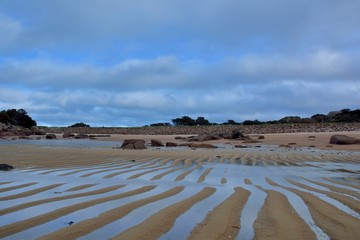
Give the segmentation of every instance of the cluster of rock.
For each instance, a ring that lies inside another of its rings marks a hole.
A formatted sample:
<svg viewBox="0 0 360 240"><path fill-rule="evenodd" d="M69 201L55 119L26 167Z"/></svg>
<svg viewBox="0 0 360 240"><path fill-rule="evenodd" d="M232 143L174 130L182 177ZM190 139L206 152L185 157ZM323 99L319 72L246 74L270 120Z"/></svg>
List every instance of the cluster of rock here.
<svg viewBox="0 0 360 240"><path fill-rule="evenodd" d="M92 135L81 133L73 134L75 133L63 133L62 136L65 139L71 138L76 139L96 139L98 137L110 137L110 135ZM57 139L57 135L53 133L50 133L46 134L46 139Z"/></svg>
<svg viewBox="0 0 360 240"><path fill-rule="evenodd" d="M153 147L158 147L156 148L163 147L181 147L202 148L217 148L217 147L211 144L203 143L183 143L179 144L174 142L166 142L165 145L162 141L155 139L151 139L151 140L150 144L146 144L145 140L139 139L125 139L123 143L120 148L124 149L139 150L143 149L147 149L147 145Z"/></svg>
<svg viewBox="0 0 360 240"><path fill-rule="evenodd" d="M347 131L353 131L360 130L360 123L300 123L298 124L294 123L288 124L272 124L250 125L221 125L199 126L166 126L144 127L129 127L125 128L117 127L109 127L63 128L64 127L56 128L47 128L48 132L60 134L77 132L75 133L94 134L120 134L143 135L203 135L210 133L227 135L232 134L233 131L237 130L245 134L256 134L279 133L313 132L324 132Z"/></svg>
<svg viewBox="0 0 360 240"><path fill-rule="evenodd" d="M139 139L127 139L126 141L125 139L121 147L123 149L147 149L147 147L145 145L145 140Z"/></svg>
<svg viewBox="0 0 360 240"><path fill-rule="evenodd" d="M225 139L229 139L244 140L244 142L253 143L258 141L254 139L250 139L250 138L239 131L234 131L230 134L223 134L219 133L211 134L205 134L197 136L181 137L175 137L176 140L184 141L184 143L169 142L163 143L162 141L155 139L151 139L149 146L154 147L176 147L180 146L180 147L203 148L217 148L217 146L207 143L202 143L206 141ZM125 149L145 149L147 148L145 140L139 139L126 139L122 144L120 148ZM194 143L198 141L200 143Z"/></svg>
<svg viewBox="0 0 360 240"><path fill-rule="evenodd" d="M31 129L26 128L19 126L12 125L8 124L0 123L0 137L4 137L15 136L24 137L32 135L46 135L46 131L35 126L31 127Z"/></svg>

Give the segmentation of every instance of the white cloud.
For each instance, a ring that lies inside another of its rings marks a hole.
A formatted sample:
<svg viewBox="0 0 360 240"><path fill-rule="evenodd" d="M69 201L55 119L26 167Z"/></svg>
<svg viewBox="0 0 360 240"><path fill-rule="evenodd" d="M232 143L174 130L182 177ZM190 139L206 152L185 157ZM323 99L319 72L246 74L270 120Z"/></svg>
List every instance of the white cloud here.
<svg viewBox="0 0 360 240"><path fill-rule="evenodd" d="M4 16L0 14L0 37L1 35L0 42L0 49L6 49L7 46L11 45L13 41L18 39L21 35L22 29L23 31L21 24L17 21L8 17Z"/></svg>
<svg viewBox="0 0 360 240"><path fill-rule="evenodd" d="M344 108L357 108L360 76L360 56L358 23L360 22L359 1L300 1L271 0L261 1L214 0L210 1L168 1L164 0L116 1L79 0L26 1L20 5L10 0L1 0L0 5L0 108L25 108L45 124L71 124L79 120L99 125L139 125L168 120L181 115L205 115L212 121L241 120L258 118L262 120L274 119L285 114L295 115L322 112Z"/></svg>

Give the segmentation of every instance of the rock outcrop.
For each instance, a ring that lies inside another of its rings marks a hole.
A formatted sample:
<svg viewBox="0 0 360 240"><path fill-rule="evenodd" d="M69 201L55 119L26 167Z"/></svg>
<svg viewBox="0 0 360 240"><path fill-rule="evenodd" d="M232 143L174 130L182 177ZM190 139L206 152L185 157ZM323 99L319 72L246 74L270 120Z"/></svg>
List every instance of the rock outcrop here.
<svg viewBox="0 0 360 240"><path fill-rule="evenodd" d="M38 127L34 126L30 129L32 133L32 134L37 135L46 135L46 131L43 129L39 129Z"/></svg>
<svg viewBox="0 0 360 240"><path fill-rule="evenodd" d="M194 144L196 143L192 143L188 145L190 146L188 147L197 148L216 148L218 147L211 144L204 143Z"/></svg>
<svg viewBox="0 0 360 240"><path fill-rule="evenodd" d="M154 147L163 147L164 145L162 141L155 139L151 139L151 146Z"/></svg>
<svg viewBox="0 0 360 240"><path fill-rule="evenodd" d="M56 135L52 133L48 133L47 135L46 133L46 139L57 139L57 136Z"/></svg>
<svg viewBox="0 0 360 240"><path fill-rule="evenodd" d="M0 137L19 136L29 136L33 134L36 135L45 135L46 133L46 131L37 127L33 127L30 129L19 126L8 124L0 123Z"/></svg>
<svg viewBox="0 0 360 240"><path fill-rule="evenodd" d="M177 147L178 145L178 143L170 142L166 142L166 147Z"/></svg>
<svg viewBox="0 0 360 240"><path fill-rule="evenodd" d="M344 135L332 135L329 142L331 144L338 144L342 145L351 144L360 144L360 139L354 138L355 137L351 137Z"/></svg>
<svg viewBox="0 0 360 240"><path fill-rule="evenodd" d="M145 141L141 139L126 139L121 146L122 149L147 149L147 147L145 145Z"/></svg>
<svg viewBox="0 0 360 240"><path fill-rule="evenodd" d="M83 133L79 133L73 137L76 139L85 139L89 138L89 135Z"/></svg>
<svg viewBox="0 0 360 240"><path fill-rule="evenodd" d="M64 133L63 136L63 138L68 138L75 137L75 134L69 133Z"/></svg>

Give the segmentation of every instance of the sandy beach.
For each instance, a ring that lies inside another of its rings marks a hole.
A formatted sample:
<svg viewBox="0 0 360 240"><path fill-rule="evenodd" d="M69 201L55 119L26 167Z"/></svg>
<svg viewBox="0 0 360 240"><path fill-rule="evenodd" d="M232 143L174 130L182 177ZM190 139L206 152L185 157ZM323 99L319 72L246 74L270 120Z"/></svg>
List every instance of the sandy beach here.
<svg viewBox="0 0 360 240"><path fill-rule="evenodd" d="M256 143L248 144L238 140L217 140L205 142L219 147L215 149L197 149L186 147L149 147L145 150L126 150L117 148L124 139L144 139L148 144L152 138L167 142L183 143L184 140L175 139L176 135L114 135L96 140L46 140L59 142L47 145L45 140L39 144L22 144L19 140L11 141L4 140L0 145L0 162L15 166L14 170L0 173L0 239L7 239L357 239L360 235L360 145L329 145L329 139L333 132L307 133L261 134L265 137ZM360 138L360 131L336 133ZM109 145L95 145L91 141L108 141ZM74 141L69 145L61 145L62 141ZM251 139L257 139L260 135L252 134ZM86 145L77 145L76 141L83 141ZM247 147L238 148L234 145L243 145Z"/></svg>

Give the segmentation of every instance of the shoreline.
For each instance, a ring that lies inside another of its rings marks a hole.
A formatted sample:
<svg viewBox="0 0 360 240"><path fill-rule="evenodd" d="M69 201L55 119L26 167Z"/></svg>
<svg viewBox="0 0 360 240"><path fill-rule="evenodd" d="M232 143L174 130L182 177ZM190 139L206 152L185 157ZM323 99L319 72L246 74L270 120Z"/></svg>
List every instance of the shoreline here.
<svg viewBox="0 0 360 240"><path fill-rule="evenodd" d="M197 135L213 133L230 133L235 130L239 131L245 134L265 134L288 133L333 132L337 132L360 131L360 123L287 123L283 124L271 124L249 125L218 125L196 126L154 126L132 127L53 127L40 127L50 133L73 133L96 134L113 134L136 135Z"/></svg>
<svg viewBox="0 0 360 240"><path fill-rule="evenodd" d="M340 132L317 132L287 133L265 134L249 134L250 139L257 141L253 143L246 143L246 141L237 139L225 139L213 140L198 142L215 145L227 145L231 147L240 146L246 147L265 146L269 146L292 149L295 148L310 148L323 150L350 151L356 152L360 151L360 144L350 144L346 145L332 144L328 143L332 135L346 135L350 137L354 137L360 139L360 131L345 131ZM152 139L158 140L165 144L167 142L173 142L179 144L189 143L188 141L175 138L177 137L182 137L184 138L196 135L146 135L116 134L112 134L106 137L101 136L97 138L95 133L91 139L88 141L111 142L119 142L115 145L121 145L122 142L127 139L141 139L145 141L148 146L149 146ZM52 143L51 141L63 140L65 141L80 142L81 139L67 138L63 138L61 134L56 134L57 139L46 140L48 143ZM45 136L31 135L28 140L24 139L24 141L38 141L37 138L45 141ZM16 138L16 140L11 140L13 137L2 138L15 144L21 139ZM263 139L259 139L260 135ZM35 145L42 145L40 143Z"/></svg>

